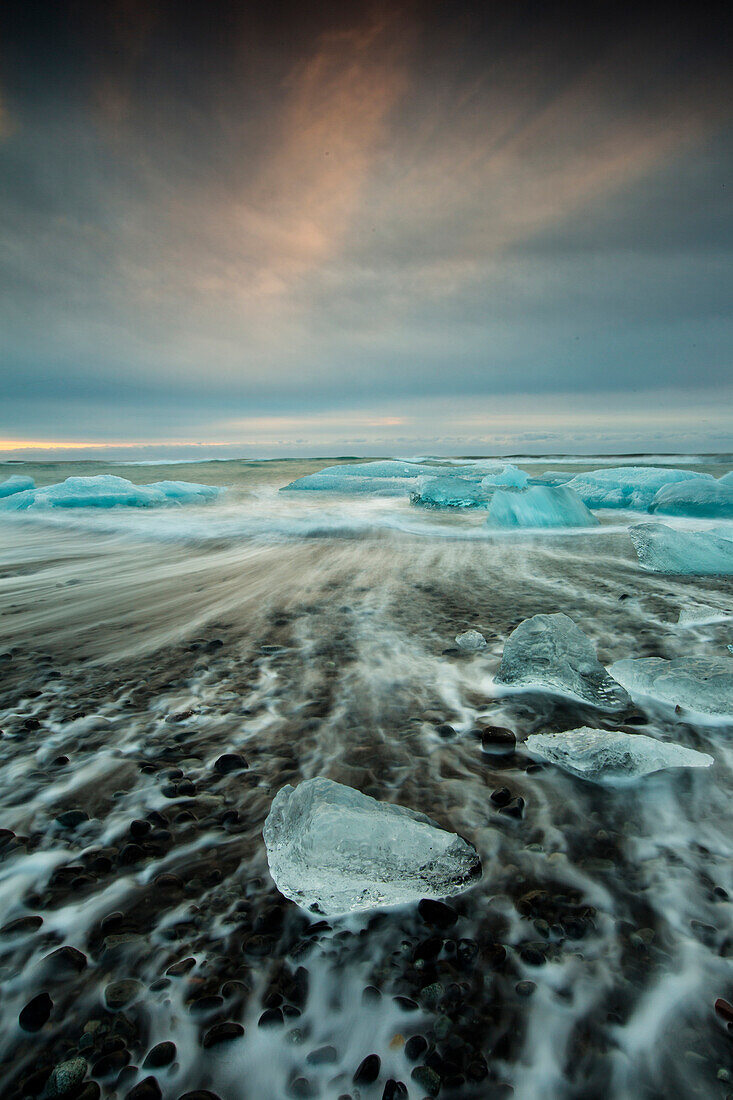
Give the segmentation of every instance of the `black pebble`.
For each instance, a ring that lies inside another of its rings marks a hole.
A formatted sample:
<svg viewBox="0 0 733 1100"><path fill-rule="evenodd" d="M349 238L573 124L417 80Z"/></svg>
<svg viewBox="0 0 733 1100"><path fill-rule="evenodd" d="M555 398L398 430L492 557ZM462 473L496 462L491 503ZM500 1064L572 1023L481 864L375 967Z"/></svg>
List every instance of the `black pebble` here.
<svg viewBox="0 0 733 1100"><path fill-rule="evenodd" d="M88 814L84 811L80 809L71 809L59 815L56 819L57 823L66 828L75 828L84 822L89 820Z"/></svg>
<svg viewBox="0 0 733 1100"><path fill-rule="evenodd" d="M423 920L428 924L438 928L445 929L452 927L455 923L458 915L455 909L438 900L430 899L423 899L419 902L418 909L419 913Z"/></svg>
<svg viewBox="0 0 733 1100"><path fill-rule="evenodd" d="M119 1071L126 1066L130 1059L130 1054L125 1050L118 1050L103 1056L95 1063L92 1069L92 1075L97 1078L103 1078L111 1076Z"/></svg>
<svg viewBox="0 0 733 1100"><path fill-rule="evenodd" d="M217 773L222 775L241 770L246 770L249 766L246 760L241 754L235 753L227 753L220 756L216 761L214 765L214 769Z"/></svg>
<svg viewBox="0 0 733 1100"><path fill-rule="evenodd" d="M501 787L491 793L490 799L493 804L500 807L506 805L511 801L512 797L511 791L505 787Z"/></svg>
<svg viewBox="0 0 733 1100"><path fill-rule="evenodd" d="M382 1100L405 1100L408 1096L408 1091L404 1083L390 1079L386 1082L382 1097Z"/></svg>
<svg viewBox="0 0 733 1100"><path fill-rule="evenodd" d="M207 1049L220 1044L238 1039L244 1035L244 1029L242 1025L235 1022L225 1021L214 1025L205 1035L203 1041L203 1047Z"/></svg>
<svg viewBox="0 0 733 1100"><path fill-rule="evenodd" d="M413 1063L419 1060L428 1048L427 1040L423 1036L418 1034L413 1036L407 1041L404 1048L406 1058Z"/></svg>
<svg viewBox="0 0 733 1100"><path fill-rule="evenodd" d="M273 1009L269 1009L262 1013L258 1022L258 1027L268 1027L280 1025L283 1023L283 1014L280 1008Z"/></svg>
<svg viewBox="0 0 733 1100"><path fill-rule="evenodd" d="M506 727L489 726L484 728L481 739L483 752L496 756L505 756L513 754L516 748L516 738L514 733Z"/></svg>
<svg viewBox="0 0 733 1100"><path fill-rule="evenodd" d="M375 1054L371 1054L364 1059L355 1072L353 1078L354 1083L359 1084L371 1084L378 1078L381 1067L381 1060L379 1056Z"/></svg>
<svg viewBox="0 0 733 1100"><path fill-rule="evenodd" d="M126 1095L126 1100L160 1100L162 1093L157 1081L154 1076L150 1076L137 1083Z"/></svg>
<svg viewBox="0 0 733 1100"><path fill-rule="evenodd" d="M53 1002L47 992L43 992L32 999L21 1011L19 1017L19 1022L22 1029L29 1032L35 1032L41 1029L48 1019L53 1007Z"/></svg>
<svg viewBox="0 0 733 1100"><path fill-rule="evenodd" d="M176 1044L170 1041L165 1041L156 1045L150 1050L143 1063L143 1068L160 1068L169 1065L175 1059L176 1053Z"/></svg>
<svg viewBox="0 0 733 1100"><path fill-rule="evenodd" d="M152 824L148 821L140 819L136 819L131 822L129 829L131 835L137 839L146 835L152 830Z"/></svg>
<svg viewBox="0 0 733 1100"><path fill-rule="evenodd" d="M77 949L66 945L53 951L44 958L43 962L58 975L67 974L73 972L80 973L87 967L87 956Z"/></svg>

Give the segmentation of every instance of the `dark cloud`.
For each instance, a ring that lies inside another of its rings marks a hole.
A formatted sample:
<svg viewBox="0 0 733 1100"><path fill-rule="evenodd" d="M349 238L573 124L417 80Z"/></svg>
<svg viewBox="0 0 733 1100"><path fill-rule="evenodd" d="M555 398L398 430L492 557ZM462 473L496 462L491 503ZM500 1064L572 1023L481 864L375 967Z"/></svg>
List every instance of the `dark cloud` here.
<svg viewBox="0 0 733 1100"><path fill-rule="evenodd" d="M148 431L212 433L225 417L315 413L437 398L504 395L669 393L716 392L730 383L732 221L726 188L731 160L729 26L710 6L668 8L557 4L249 5L128 1L13 3L3 8L0 56L0 282L0 434L16 438L57 430L82 436L91 416L104 436L124 435L136 421Z"/></svg>

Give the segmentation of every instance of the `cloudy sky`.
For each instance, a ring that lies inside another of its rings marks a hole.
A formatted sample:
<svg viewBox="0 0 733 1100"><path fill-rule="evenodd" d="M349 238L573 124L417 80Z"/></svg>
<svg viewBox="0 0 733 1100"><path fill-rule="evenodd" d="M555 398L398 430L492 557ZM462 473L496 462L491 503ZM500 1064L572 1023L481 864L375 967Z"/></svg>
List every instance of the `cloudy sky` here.
<svg viewBox="0 0 733 1100"><path fill-rule="evenodd" d="M221 454L468 452L733 449L731 122L730 28L704 4L654 9L643 4L463 3L184 3L179 0L6 0L0 15L0 449L62 446L221 446Z"/></svg>

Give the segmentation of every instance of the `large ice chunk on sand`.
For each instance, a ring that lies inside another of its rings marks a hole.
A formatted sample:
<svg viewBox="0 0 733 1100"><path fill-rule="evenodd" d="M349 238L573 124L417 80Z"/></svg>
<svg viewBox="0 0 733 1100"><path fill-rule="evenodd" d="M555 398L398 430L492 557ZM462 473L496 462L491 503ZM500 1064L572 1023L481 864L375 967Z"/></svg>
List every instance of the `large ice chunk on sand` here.
<svg viewBox="0 0 733 1100"><path fill-rule="evenodd" d="M647 523L631 526L629 533L640 563L648 570L668 574L709 575L733 575L733 538L717 530L695 532L676 530L662 523Z"/></svg>
<svg viewBox="0 0 733 1100"><path fill-rule="evenodd" d="M204 502L216 498L223 490L215 486L167 481L145 485L136 485L126 479L113 475L98 475L85 477L69 477L63 482L20 492L0 501L0 508L7 511L31 511L60 508L92 508L106 509L123 506L141 508Z"/></svg>
<svg viewBox="0 0 733 1100"><path fill-rule="evenodd" d="M446 831L426 816L404 807L381 802L347 786L320 777L302 782L295 788L287 784L275 796L263 830L270 871L279 891L305 909L329 916L453 895L467 888L482 872L476 848L456 834Z"/></svg>
<svg viewBox="0 0 733 1100"><path fill-rule="evenodd" d="M412 503L420 506L434 508L488 508L491 497L491 491L487 491L480 482L460 476L448 476L417 479L416 488L409 494Z"/></svg>
<svg viewBox="0 0 733 1100"><path fill-rule="evenodd" d="M706 479L714 482L712 475L683 470L659 467L617 467L597 470L577 475L567 482L568 486L577 492L589 508L619 508L635 510L648 510L661 486L692 480Z"/></svg>
<svg viewBox="0 0 733 1100"><path fill-rule="evenodd" d="M4 498L36 487L33 479L29 477L20 475L12 475L0 484L0 498Z"/></svg>
<svg viewBox="0 0 733 1100"><path fill-rule="evenodd" d="M450 476L448 468L396 460L380 460L369 462L344 464L328 467L313 474L302 477L283 487L281 491L304 490L398 496L408 496L417 486L417 478L431 476L436 477Z"/></svg>
<svg viewBox="0 0 733 1100"><path fill-rule="evenodd" d="M499 489L492 495L487 525L499 527L546 528L596 526L599 522L574 491L566 487L532 486L526 489L517 491Z"/></svg>
<svg viewBox="0 0 733 1100"><path fill-rule="evenodd" d="M577 729L560 733L529 735L524 746L532 754L557 765L572 774L588 780L597 781L639 777L665 769L684 767L708 767L714 763L713 757L677 744L662 742L645 735L581 727Z"/></svg>
<svg viewBox="0 0 733 1100"><path fill-rule="evenodd" d="M486 648L487 645L485 637L479 632L474 629L470 629L454 637L459 648L466 651L476 651Z"/></svg>
<svg viewBox="0 0 733 1100"><path fill-rule="evenodd" d="M647 698L702 715L725 718L733 716L733 660L725 657L680 657L669 660L661 658L648 658L626 659L614 663L609 671L626 689L633 698Z"/></svg>
<svg viewBox="0 0 733 1100"><path fill-rule="evenodd" d="M726 484L716 480L701 477L676 484L663 486L656 494L650 508L651 512L669 515L726 519L733 519L733 483Z"/></svg>
<svg viewBox="0 0 733 1100"><path fill-rule="evenodd" d="M569 698L608 711L620 711L630 705L630 700L625 690L612 678L598 661L592 642L566 614L559 613L550 615L539 614L520 623L506 641L497 679L498 683L528 691L536 691Z"/></svg>

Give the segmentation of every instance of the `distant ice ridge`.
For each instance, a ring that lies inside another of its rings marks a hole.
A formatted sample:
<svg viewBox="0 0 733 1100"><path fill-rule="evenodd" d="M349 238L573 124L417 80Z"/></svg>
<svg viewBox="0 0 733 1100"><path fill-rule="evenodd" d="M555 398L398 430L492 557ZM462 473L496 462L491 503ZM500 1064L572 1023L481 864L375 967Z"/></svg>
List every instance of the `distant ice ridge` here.
<svg viewBox="0 0 733 1100"><path fill-rule="evenodd" d="M612 665L609 671L626 689L633 698L648 698L701 715L723 718L733 717L733 660L725 657L680 657L669 660L658 658L621 659Z"/></svg>
<svg viewBox="0 0 733 1100"><path fill-rule="evenodd" d="M207 502L214 499L225 490L214 486L172 481L166 481L145 485L136 485L126 479L113 475L98 475L85 477L69 477L63 482L39 488L29 488L0 501L0 509L7 511L31 511L58 508L93 508L106 509L116 507L144 508Z"/></svg>
<svg viewBox="0 0 733 1100"><path fill-rule="evenodd" d="M579 474L566 482L567 486L576 491L589 508L618 508L645 511L649 509L657 493L662 487L686 481L706 480L716 484L711 474L702 474L693 471L658 467L618 467Z"/></svg>
<svg viewBox="0 0 733 1100"><path fill-rule="evenodd" d="M593 781L636 778L665 769L682 767L686 768L709 767L714 763L713 757L677 744L662 742L645 735L580 727L563 733L530 735L524 744L527 751L581 778Z"/></svg>
<svg viewBox="0 0 733 1100"><path fill-rule="evenodd" d="M535 528L580 527L597 526L599 522L573 490L566 487L531 486L519 491L498 490L492 495L487 522L489 526Z"/></svg>
<svg viewBox="0 0 733 1100"><path fill-rule="evenodd" d="M426 816L404 807L381 802L348 786L320 777L283 787L274 798L263 832L271 875L280 892L306 910L330 916L453 895L467 888L481 873L481 862L474 847L458 835L447 831Z"/></svg>
<svg viewBox="0 0 733 1100"><path fill-rule="evenodd" d="M699 532L679 531L661 523L645 523L631 527L629 533L640 563L648 570L668 574L705 575L733 575L733 538L717 530Z"/></svg>
<svg viewBox="0 0 733 1100"><path fill-rule="evenodd" d="M27 476L13 475L0 484L0 499L28 490L35 488L35 483L33 479Z"/></svg>
<svg viewBox="0 0 733 1100"><path fill-rule="evenodd" d="M733 480L726 483L723 479L717 480L699 477L693 480L682 483L663 486L656 494L650 508L651 512L669 515L726 519L733 519Z"/></svg>
<svg viewBox="0 0 733 1100"><path fill-rule="evenodd" d="M396 460L379 460L370 462L336 465L298 479L283 487L282 491L307 490L392 496L405 496L415 493L419 498L414 502L432 507L463 507L470 506L485 498L478 488L480 482L488 493L499 485L520 486L526 484L529 476L510 464L478 461L456 467L447 465L432 465ZM473 497L466 497L467 503L451 503L451 482L458 482L456 496L461 501L468 491L461 481L476 486ZM422 492L428 478L438 482L435 499Z"/></svg>
<svg viewBox="0 0 733 1100"><path fill-rule="evenodd" d="M496 678L498 683L528 691L537 691L568 698L611 712L625 710L630 704L630 699L623 687L613 679L599 662L591 641L567 615L558 613L549 615L539 614L520 623L506 641L499 671Z"/></svg>

